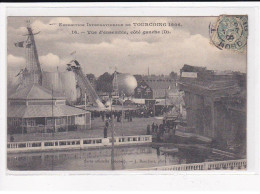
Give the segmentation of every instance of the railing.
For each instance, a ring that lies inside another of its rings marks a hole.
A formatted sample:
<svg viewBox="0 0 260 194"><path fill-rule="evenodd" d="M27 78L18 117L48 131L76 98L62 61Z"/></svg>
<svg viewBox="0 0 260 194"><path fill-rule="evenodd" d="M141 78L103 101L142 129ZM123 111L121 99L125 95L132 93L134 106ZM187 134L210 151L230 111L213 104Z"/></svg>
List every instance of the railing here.
<svg viewBox="0 0 260 194"><path fill-rule="evenodd" d="M17 142L8 142L7 145L7 152L10 153L26 152L41 151L59 150L66 149L81 149L93 147L100 147L111 146L112 144L112 138L110 137L108 138L90 138L76 139L54 140L37 141ZM126 145L150 143L152 142L152 136L150 135L141 135L139 136L123 136L115 137L114 140L114 144L115 146Z"/></svg>
<svg viewBox="0 0 260 194"><path fill-rule="evenodd" d="M158 170L177 171L185 171L204 170L225 170L242 169L246 169L247 167L247 161L246 159L242 159L240 160L236 160L220 161L208 162L198 163L186 164L174 165L158 167L146 168L134 169L137 170Z"/></svg>

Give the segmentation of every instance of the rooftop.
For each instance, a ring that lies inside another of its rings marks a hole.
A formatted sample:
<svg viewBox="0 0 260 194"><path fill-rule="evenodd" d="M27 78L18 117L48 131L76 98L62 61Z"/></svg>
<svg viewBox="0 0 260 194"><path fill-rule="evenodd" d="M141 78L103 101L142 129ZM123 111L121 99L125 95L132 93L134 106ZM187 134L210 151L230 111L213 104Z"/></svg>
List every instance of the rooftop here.
<svg viewBox="0 0 260 194"><path fill-rule="evenodd" d="M62 95L57 93L58 92L53 92L53 94L52 95L52 91L38 84L32 84L22 88L18 88L15 93L12 94L7 98L11 100L17 99L24 100L39 100L56 99L66 99Z"/></svg>
<svg viewBox="0 0 260 194"><path fill-rule="evenodd" d="M155 89L163 89L161 90L170 89L174 89L175 87L175 83L168 81L157 81L149 80L145 80L145 81L149 86L150 88Z"/></svg>
<svg viewBox="0 0 260 194"><path fill-rule="evenodd" d="M66 105L54 105L56 106L48 105L43 105L45 106L39 105L32 105L28 106L24 105L16 105L14 106L8 106L8 117L28 118L45 117L55 117L70 116L84 114L86 113L86 111L81 109Z"/></svg>

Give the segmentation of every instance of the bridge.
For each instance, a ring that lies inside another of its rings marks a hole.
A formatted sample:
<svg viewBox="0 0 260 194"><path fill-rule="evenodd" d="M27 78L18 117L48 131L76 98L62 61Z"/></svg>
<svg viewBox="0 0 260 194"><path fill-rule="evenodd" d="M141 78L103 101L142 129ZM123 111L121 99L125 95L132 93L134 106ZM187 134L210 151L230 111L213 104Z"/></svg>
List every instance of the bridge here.
<svg viewBox="0 0 260 194"><path fill-rule="evenodd" d="M197 163L185 164L173 165L157 167L148 168L132 169L135 170L153 170L172 171L187 171L206 170L246 170L247 166L247 160L245 159L240 159L242 160L237 160L219 161L209 162Z"/></svg>

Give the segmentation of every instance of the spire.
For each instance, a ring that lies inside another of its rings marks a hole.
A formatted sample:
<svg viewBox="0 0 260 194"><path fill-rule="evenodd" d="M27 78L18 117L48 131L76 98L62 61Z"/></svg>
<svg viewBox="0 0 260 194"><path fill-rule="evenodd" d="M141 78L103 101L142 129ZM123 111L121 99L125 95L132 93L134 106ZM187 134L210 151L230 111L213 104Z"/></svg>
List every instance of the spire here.
<svg viewBox="0 0 260 194"><path fill-rule="evenodd" d="M42 85L42 71L40 65L37 49L34 37L34 35L38 34L40 32L36 33L33 33L33 31L30 25L30 20L27 20L27 29L28 31L26 43L25 47L26 51L26 67L28 71L29 75L29 82L32 83L37 83L41 85Z"/></svg>
<svg viewBox="0 0 260 194"><path fill-rule="evenodd" d="M23 35L28 37L26 41L16 42L15 45L17 47L21 47L25 49L26 65L26 66L22 72L21 77L21 81L20 85L21 87L36 83L40 85L42 85L42 71L40 65L38 54L35 41L34 39L34 35L38 34L40 32L34 33L33 34L33 29L32 31L30 20L26 20L26 26L28 33L29 34Z"/></svg>

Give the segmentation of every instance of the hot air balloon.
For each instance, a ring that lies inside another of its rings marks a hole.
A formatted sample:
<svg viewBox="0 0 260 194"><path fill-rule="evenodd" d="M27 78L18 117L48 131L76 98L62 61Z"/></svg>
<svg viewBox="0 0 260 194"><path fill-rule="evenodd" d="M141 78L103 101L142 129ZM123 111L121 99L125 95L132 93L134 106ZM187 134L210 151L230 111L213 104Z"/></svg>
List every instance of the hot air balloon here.
<svg viewBox="0 0 260 194"><path fill-rule="evenodd" d="M137 86L137 81L135 77L129 74L122 73L118 73L117 76L118 90L119 94L123 94L122 93L127 96L130 96L134 94L134 91ZM115 80L115 76L113 81L114 82Z"/></svg>

